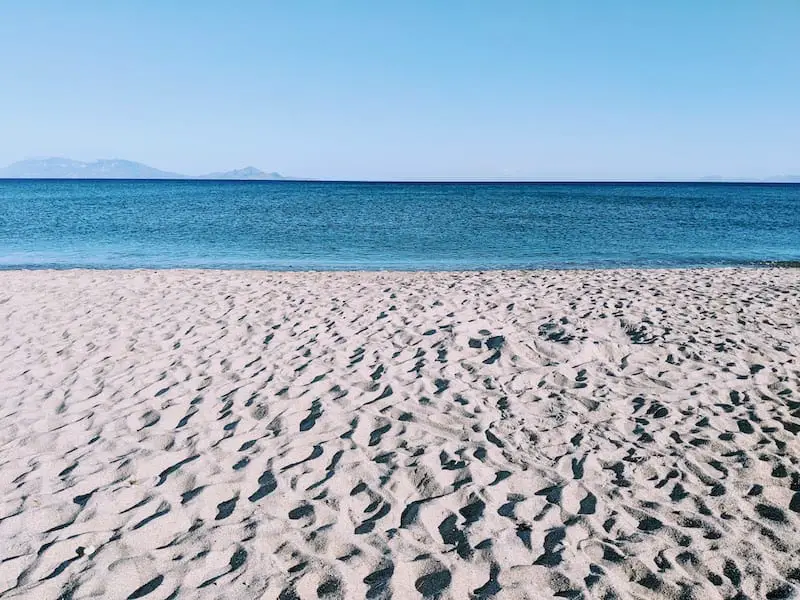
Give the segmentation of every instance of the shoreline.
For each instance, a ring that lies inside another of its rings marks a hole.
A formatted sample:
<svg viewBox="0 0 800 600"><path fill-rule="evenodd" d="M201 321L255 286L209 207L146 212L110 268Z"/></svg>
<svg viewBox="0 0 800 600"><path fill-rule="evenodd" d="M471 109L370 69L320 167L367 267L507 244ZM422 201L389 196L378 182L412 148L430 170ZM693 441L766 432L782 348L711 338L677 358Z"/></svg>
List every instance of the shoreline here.
<svg viewBox="0 0 800 600"><path fill-rule="evenodd" d="M507 273L531 274L561 272L565 273L648 272L663 272L737 270L749 271L758 270L785 270L800 269L800 261L770 261L762 263L726 265L659 267L559 267L507 268L486 268L443 270L435 269L395 269L391 268L379 269L368 268L296 269L229 268L225 267L85 267L7 267L0 266L0 273L50 273L81 272L92 273L101 272L116 273L165 272L186 273L259 273L278 275L285 274L400 274L404 275L423 274L454 274L452 275Z"/></svg>
<svg viewBox="0 0 800 600"><path fill-rule="evenodd" d="M6 491L0 509L0 596L25 597L286 598L529 598L560 596L666 598L800 594L800 388L800 269L724 267L697 269L659 269L487 271L0 270L0 483Z"/></svg>

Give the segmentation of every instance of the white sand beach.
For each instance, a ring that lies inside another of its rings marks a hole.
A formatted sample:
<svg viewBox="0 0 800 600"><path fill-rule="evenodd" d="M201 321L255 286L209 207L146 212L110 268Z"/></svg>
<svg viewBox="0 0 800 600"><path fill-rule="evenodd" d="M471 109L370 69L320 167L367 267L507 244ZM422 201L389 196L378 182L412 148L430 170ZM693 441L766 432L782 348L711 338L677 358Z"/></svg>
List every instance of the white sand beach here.
<svg viewBox="0 0 800 600"><path fill-rule="evenodd" d="M284 273L233 271L18 271L0 272L0 598L164 599L601 598L790 598L800 593L800 269L712 269L437 273Z"/></svg>

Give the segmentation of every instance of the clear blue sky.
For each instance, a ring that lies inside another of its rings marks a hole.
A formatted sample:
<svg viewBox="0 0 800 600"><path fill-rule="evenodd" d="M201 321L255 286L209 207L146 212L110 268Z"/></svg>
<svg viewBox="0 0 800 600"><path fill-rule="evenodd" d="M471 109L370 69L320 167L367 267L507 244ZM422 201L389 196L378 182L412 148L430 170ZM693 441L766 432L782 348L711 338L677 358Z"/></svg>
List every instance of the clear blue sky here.
<svg viewBox="0 0 800 600"><path fill-rule="evenodd" d="M191 174L250 165L295 176L341 179L667 179L705 176L756 177L800 172L800 0L544 1L346 0L216 1L0 0L0 165L31 156L66 156L78 159L125 158Z"/></svg>

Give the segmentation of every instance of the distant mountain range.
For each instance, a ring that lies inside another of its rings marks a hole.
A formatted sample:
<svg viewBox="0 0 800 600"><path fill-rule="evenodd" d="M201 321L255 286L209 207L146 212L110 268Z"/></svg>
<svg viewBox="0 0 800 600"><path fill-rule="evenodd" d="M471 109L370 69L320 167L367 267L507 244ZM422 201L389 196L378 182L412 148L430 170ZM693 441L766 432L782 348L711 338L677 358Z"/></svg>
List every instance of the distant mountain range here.
<svg viewBox="0 0 800 600"><path fill-rule="evenodd" d="M214 172L198 176L193 176L165 171L137 162L120 159L101 159L90 162L79 161L66 158L53 157L22 160L0 169L0 179L175 179L198 180L291 180L296 178L284 176L276 172L265 172L251 166L229 171ZM761 179L753 178L732 178L717 176L706 176L697 181L704 182L800 183L800 175L781 175Z"/></svg>
<svg viewBox="0 0 800 600"><path fill-rule="evenodd" d="M141 163L118 159L102 159L91 162L85 162L63 158L24 159L0 169L0 178L40 179L212 179L235 180L279 180L287 178L275 172L268 173L251 166L230 171L209 173L201 176L189 176L177 173L164 171Z"/></svg>
<svg viewBox="0 0 800 600"><path fill-rule="evenodd" d="M753 178L729 178L718 176L706 176L699 181L703 182L738 183L800 183L800 175L782 175L780 176L773 176L761 179Z"/></svg>

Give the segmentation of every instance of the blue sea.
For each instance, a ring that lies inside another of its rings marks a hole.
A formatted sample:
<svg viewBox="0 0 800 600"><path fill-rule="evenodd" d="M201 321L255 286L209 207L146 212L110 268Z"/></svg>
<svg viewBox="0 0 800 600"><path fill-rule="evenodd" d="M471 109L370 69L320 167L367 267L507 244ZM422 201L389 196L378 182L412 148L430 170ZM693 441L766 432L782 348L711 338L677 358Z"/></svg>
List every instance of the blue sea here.
<svg viewBox="0 0 800 600"><path fill-rule="evenodd" d="M534 268L674 267L760 264L767 261L800 261L800 184L684 184L346 183L285 181L234 182L210 181L0 180L0 268L217 268L297 270L358 269L458 270L467 269Z"/></svg>

